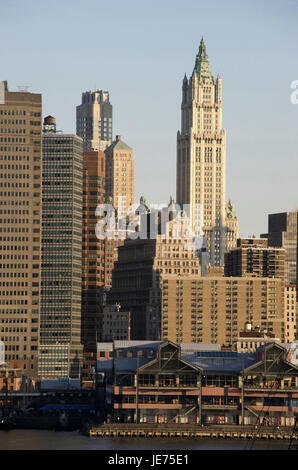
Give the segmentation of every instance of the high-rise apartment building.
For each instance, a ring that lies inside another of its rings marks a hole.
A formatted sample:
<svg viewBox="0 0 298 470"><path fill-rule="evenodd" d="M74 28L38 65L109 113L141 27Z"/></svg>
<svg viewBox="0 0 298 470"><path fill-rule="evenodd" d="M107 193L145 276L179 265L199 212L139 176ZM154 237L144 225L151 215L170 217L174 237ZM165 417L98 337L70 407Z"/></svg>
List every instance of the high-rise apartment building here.
<svg viewBox="0 0 298 470"><path fill-rule="evenodd" d="M76 109L76 134L84 139L84 151L104 151L107 146L111 144L112 140L112 105L109 100L109 93L100 89L96 90L92 90L82 93L82 102Z"/></svg>
<svg viewBox="0 0 298 470"><path fill-rule="evenodd" d="M84 369L83 374L87 373L91 366L94 366L96 361L96 340L101 337L102 323L102 315L103 287L105 283L105 241L96 237L96 225L97 221L96 212L97 207L105 202L105 154L101 151L91 151L89 152L84 152L83 161L84 174L83 191L83 229L82 252L82 343L84 347Z"/></svg>
<svg viewBox="0 0 298 470"><path fill-rule="evenodd" d="M106 158L106 194L107 200L110 198L113 205L119 216L125 217L130 206L134 204L134 169L133 150L121 140L121 136L117 135L115 141L105 150Z"/></svg>
<svg viewBox="0 0 298 470"><path fill-rule="evenodd" d="M284 290L283 281L278 278L213 277L183 276L164 274L161 280L161 338L178 343L217 343L222 345L231 346L237 339L246 322L252 323L284 340Z"/></svg>
<svg viewBox="0 0 298 470"><path fill-rule="evenodd" d="M115 231L115 238L110 239L106 238L104 241L104 268L105 274L104 279L105 285L105 289L108 290L112 287L112 274L114 266L115 261L117 261L118 257L118 250L119 246L123 245L123 240L119 240L117 237L117 231Z"/></svg>
<svg viewBox="0 0 298 470"><path fill-rule="evenodd" d="M119 218L126 224L130 207L134 205L134 199L135 195L134 188L134 169L133 150L125 143L121 140L121 136L117 135L115 141L105 150L106 160L106 201L111 207L114 212L115 218L115 228L113 236L105 238L105 287L109 290L112 286L112 275L114 264L118 258L118 247L122 245L126 235L121 236L119 232Z"/></svg>
<svg viewBox="0 0 298 470"><path fill-rule="evenodd" d="M285 296L285 314L284 325L285 335L284 342L289 343L296 340L297 332L297 314L296 291L296 285L295 284L291 285L286 285L284 290Z"/></svg>
<svg viewBox="0 0 298 470"><path fill-rule="evenodd" d="M33 377L37 376L38 347L39 341L40 285L41 216L42 207L41 188L42 163L41 159L42 151L42 98L40 94L30 93L25 90L14 92L9 91L7 82L0 82L0 332L0 341L4 341L6 361L13 367L17 367L25 374Z"/></svg>
<svg viewBox="0 0 298 470"><path fill-rule="evenodd" d="M276 277L282 279L284 282L285 272L285 250L281 248L269 247L267 239L248 238L250 239L237 239L237 248L231 250L225 253L225 276L252 277Z"/></svg>
<svg viewBox="0 0 298 470"><path fill-rule="evenodd" d="M298 241L297 234L297 224L298 212L283 212L285 213L270 214L268 218L268 234L261 236L268 238L268 245L271 247L277 247L285 249L285 282L288 284L297 284L297 245Z"/></svg>
<svg viewBox="0 0 298 470"><path fill-rule="evenodd" d="M75 135L58 133L53 132L55 127L50 117L52 127L51 133L47 133L47 118L45 118L45 132L43 136L43 182L42 199L43 203L42 220L42 271L41 294L40 338L39 373L40 377L79 377L82 364L81 323L82 269L82 218L83 196L83 142L81 138Z"/></svg>
<svg viewBox="0 0 298 470"><path fill-rule="evenodd" d="M226 238L227 231L226 212L226 134L222 126L222 81L219 74L215 80L211 71L204 41L202 38L192 75L188 80L185 74L182 89L181 122L181 129L177 135L176 200L178 204L189 205L189 214L191 218L193 230L197 228L196 212L202 206L203 214L203 232L207 239L211 265L224 265L224 253L227 245ZM229 241L237 238L229 233ZM234 228L238 230L238 225L234 227L229 222L230 230Z"/></svg>

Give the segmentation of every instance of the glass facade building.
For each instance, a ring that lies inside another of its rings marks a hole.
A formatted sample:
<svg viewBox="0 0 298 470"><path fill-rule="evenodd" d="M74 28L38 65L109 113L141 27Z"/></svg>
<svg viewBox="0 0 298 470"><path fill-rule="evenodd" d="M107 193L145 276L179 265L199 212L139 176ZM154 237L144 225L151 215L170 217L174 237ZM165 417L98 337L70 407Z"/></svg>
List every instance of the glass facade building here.
<svg viewBox="0 0 298 470"><path fill-rule="evenodd" d="M42 225L43 230L42 239L42 271L41 294L40 339L39 376L53 378L61 376L79 377L82 365L81 324L82 230L83 159L83 142L81 138L75 135L52 133L43 135L43 187L42 198L43 202Z"/></svg>

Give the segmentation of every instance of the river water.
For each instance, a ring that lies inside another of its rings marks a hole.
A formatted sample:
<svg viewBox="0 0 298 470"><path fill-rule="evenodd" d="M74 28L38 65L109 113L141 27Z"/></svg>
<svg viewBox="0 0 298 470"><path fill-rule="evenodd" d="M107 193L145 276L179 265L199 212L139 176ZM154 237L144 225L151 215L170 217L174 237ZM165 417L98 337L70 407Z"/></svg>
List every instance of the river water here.
<svg viewBox="0 0 298 470"><path fill-rule="evenodd" d="M32 430L12 430L10 431L0 431L0 450L103 450L107 451L136 450L179 450L183 451L190 450L254 450L287 450L288 446L288 441L260 441L203 439L199 439L135 438L114 438L90 438L77 431L71 432L63 432Z"/></svg>

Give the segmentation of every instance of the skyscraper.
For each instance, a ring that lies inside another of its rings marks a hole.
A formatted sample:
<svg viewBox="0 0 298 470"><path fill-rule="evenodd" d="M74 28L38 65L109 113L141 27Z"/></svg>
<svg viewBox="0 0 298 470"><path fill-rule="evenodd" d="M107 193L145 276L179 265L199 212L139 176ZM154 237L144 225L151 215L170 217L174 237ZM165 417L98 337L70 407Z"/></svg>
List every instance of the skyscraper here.
<svg viewBox="0 0 298 470"><path fill-rule="evenodd" d="M18 367L25 375L37 376L37 361L39 338L40 278L41 216L41 173L42 169L41 158L42 149L41 145L42 129L41 117L42 113L42 99L40 94L30 93L25 90L16 92L9 92L7 81L0 83L0 269L0 338L5 344L5 356L11 367Z"/></svg>
<svg viewBox="0 0 298 470"><path fill-rule="evenodd" d="M109 100L109 92L98 89L94 91L92 90L82 93L82 102L76 109L76 134L84 139L84 151L104 151L107 146L112 142L112 106Z"/></svg>
<svg viewBox="0 0 298 470"><path fill-rule="evenodd" d="M125 143L121 140L121 136L117 135L115 141L105 150L106 158L106 197L112 199L113 206L120 215L121 211L126 216L129 207L134 204L134 169L133 150ZM119 198L125 198L125 200L121 200L119 205Z"/></svg>
<svg viewBox="0 0 298 470"><path fill-rule="evenodd" d="M297 304L292 304L293 300L291 297L291 304L289 304L289 297L296 295L296 303L298 299L297 298L298 272L297 268L298 246L297 228L298 228L298 211L292 212L287 212L274 214L270 214L268 218L268 234L260 235L263 237L268 239L268 245L274 247L283 248L285 251L285 320L286 341L290 341L297 333L298 322L297 311ZM296 319L292 319L294 315Z"/></svg>
<svg viewBox="0 0 298 470"><path fill-rule="evenodd" d="M101 338L102 324L102 306L103 288L105 281L105 241L97 238L95 233L96 227L96 209L98 205L104 203L105 197L105 154L101 151L84 152L83 162L84 168L83 201L83 217L82 272L82 343L84 347L84 364L83 375L90 377L90 367L94 366L96 361L96 342Z"/></svg>
<svg viewBox="0 0 298 470"><path fill-rule="evenodd" d="M298 212L283 212L285 213L270 214L268 218L268 234L261 236L268 238L268 245L272 247L285 248L285 280L286 284L296 284L297 276L297 239L297 228Z"/></svg>
<svg viewBox="0 0 298 470"><path fill-rule="evenodd" d="M79 136L69 134L55 133L55 124L52 117L45 119L45 132L43 136L43 185L42 198L43 202L42 221L42 270L41 293L39 376L52 378L69 376L78 378L82 364L81 325L82 262L82 223L83 161L83 141Z"/></svg>
<svg viewBox="0 0 298 470"><path fill-rule="evenodd" d="M202 205L203 213L203 231L208 243L208 249L210 256L210 264L215 265L224 265L224 253L226 249L226 168L226 134L222 126L222 81L219 74L215 80L211 71L205 44L202 37L192 76L188 80L185 74L182 89L181 122L181 129L177 135L177 151L176 200L178 204L189 205L189 213L194 230L196 226L196 208ZM229 238L236 240L230 233Z"/></svg>
<svg viewBox="0 0 298 470"><path fill-rule="evenodd" d="M231 250L225 253L225 265L224 270L225 276L250 277L258 277L279 278L284 281L285 273L285 249L273 247L268 247L268 241L265 239L247 238L249 239L238 239L237 244L237 248Z"/></svg>

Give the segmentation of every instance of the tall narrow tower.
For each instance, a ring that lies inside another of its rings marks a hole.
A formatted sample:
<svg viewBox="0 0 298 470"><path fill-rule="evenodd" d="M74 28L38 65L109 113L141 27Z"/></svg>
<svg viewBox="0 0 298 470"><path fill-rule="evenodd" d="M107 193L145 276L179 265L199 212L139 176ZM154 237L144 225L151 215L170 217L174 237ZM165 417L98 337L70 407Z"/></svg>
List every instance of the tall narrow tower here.
<svg viewBox="0 0 298 470"><path fill-rule="evenodd" d="M92 90L82 93L82 103L76 107L76 134L83 138L84 151L103 151L112 143L112 105L109 99L109 92L99 89L97 90Z"/></svg>
<svg viewBox="0 0 298 470"><path fill-rule="evenodd" d="M203 213L203 231L208 243L208 249L210 256L210 264L215 265L224 265L224 253L226 245L225 200L226 186L226 134L222 127L222 82L219 74L215 80L211 71L205 44L202 38L192 74L189 81L185 75L182 86L181 129L177 135L177 172L176 179L177 191L176 198L178 204L189 205L192 228L195 229L195 210L201 205Z"/></svg>
<svg viewBox="0 0 298 470"><path fill-rule="evenodd" d="M106 198L112 198L114 208L117 210L118 214L123 213L126 215L130 206L134 204L134 169L133 150L125 143L121 140L121 136L117 134L115 141L105 150L106 160Z"/></svg>

